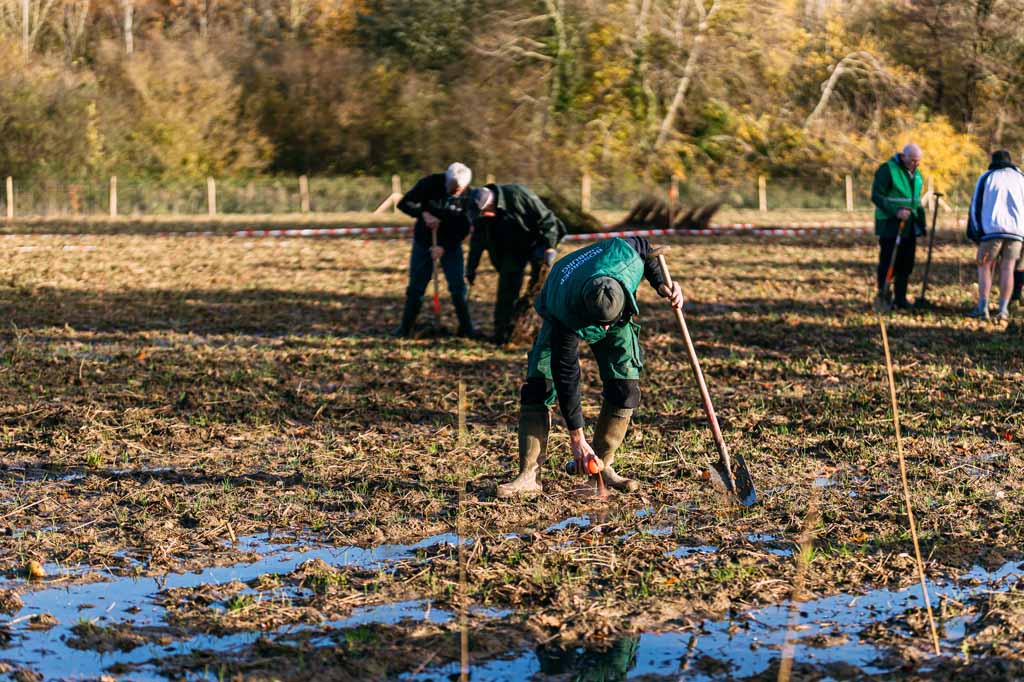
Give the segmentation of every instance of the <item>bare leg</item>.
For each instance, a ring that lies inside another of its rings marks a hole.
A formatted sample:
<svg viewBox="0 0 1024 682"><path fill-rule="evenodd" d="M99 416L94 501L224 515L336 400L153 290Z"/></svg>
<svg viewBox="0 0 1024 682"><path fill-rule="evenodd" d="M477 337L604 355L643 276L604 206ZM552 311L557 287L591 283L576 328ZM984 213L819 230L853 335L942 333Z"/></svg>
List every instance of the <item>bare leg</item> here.
<svg viewBox="0 0 1024 682"><path fill-rule="evenodd" d="M979 292L979 299L978 304L979 308L986 307L988 303L992 285L993 263L987 259L979 263L978 270Z"/></svg>
<svg viewBox="0 0 1024 682"><path fill-rule="evenodd" d="M1007 311L1013 288L1014 278L1014 272L1016 264L1016 259L1011 259L1004 254L1000 264L1000 291L999 312L1003 313Z"/></svg>

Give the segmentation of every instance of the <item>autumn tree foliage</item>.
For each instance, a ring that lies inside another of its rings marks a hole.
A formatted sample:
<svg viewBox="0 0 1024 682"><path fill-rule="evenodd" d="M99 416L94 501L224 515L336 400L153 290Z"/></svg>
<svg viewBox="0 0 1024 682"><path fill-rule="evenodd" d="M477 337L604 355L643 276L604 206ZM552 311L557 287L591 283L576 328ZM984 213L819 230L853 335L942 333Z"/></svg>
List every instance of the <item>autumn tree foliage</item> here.
<svg viewBox="0 0 1024 682"><path fill-rule="evenodd" d="M756 3L726 0L152 0L0 0L0 53L8 67L0 77L0 166L14 176L69 176L110 171L126 176L172 179L271 173L366 174L426 171L458 157L501 176L554 183L585 171L600 177L661 181L671 173L694 185L721 187L758 173L797 178L839 178L846 174L865 174L911 138L923 144L934 183L960 183L984 164L984 152L998 146L1020 151L1024 137L1024 6L1017 0L771 0Z"/></svg>

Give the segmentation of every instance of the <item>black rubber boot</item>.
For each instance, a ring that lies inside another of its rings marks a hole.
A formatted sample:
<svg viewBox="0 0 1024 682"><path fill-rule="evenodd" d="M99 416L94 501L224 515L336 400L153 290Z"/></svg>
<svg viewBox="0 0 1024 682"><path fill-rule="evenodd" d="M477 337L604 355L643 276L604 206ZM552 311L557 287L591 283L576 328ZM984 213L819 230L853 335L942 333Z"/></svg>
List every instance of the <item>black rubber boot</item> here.
<svg viewBox="0 0 1024 682"><path fill-rule="evenodd" d="M407 338L412 336L415 326L415 322L422 305L422 298L413 299L407 298L404 306L402 318L400 325L391 332L394 337Z"/></svg>
<svg viewBox="0 0 1024 682"><path fill-rule="evenodd" d="M909 309L910 305L906 297L908 285L908 277L897 275L894 280L893 286L894 292L893 309Z"/></svg>
<svg viewBox="0 0 1024 682"><path fill-rule="evenodd" d="M457 336L467 338L481 338L482 334L474 327L467 302L463 301L454 303L455 310L459 325L457 332Z"/></svg>

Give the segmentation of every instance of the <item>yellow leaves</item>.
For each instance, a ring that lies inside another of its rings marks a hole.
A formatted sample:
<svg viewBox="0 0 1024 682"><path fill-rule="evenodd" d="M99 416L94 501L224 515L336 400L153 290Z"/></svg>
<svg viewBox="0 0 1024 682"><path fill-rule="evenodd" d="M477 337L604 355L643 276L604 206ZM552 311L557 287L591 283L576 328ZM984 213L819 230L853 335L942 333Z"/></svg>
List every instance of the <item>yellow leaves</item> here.
<svg viewBox="0 0 1024 682"><path fill-rule="evenodd" d="M920 169L926 183L931 179L937 191L946 191L957 179L980 173L985 164L985 153L971 135L957 132L945 116L934 116L929 119L898 109L892 116L891 124L882 135L879 152L891 155L910 142L918 144L924 153Z"/></svg>

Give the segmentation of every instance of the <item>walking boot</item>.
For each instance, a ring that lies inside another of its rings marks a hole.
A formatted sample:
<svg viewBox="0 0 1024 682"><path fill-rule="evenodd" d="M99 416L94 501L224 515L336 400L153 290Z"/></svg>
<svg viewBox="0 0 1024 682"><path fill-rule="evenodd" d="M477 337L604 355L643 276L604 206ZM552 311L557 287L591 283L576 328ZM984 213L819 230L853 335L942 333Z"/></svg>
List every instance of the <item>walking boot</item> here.
<svg viewBox="0 0 1024 682"><path fill-rule="evenodd" d="M625 492L633 492L639 489L640 485L637 481L622 477L616 473L612 467L616 452L625 437L633 410L629 408L617 408L607 402L603 402L596 425L592 445L596 454L604 463L605 467L602 474L605 484L610 487Z"/></svg>
<svg viewBox="0 0 1024 682"><path fill-rule="evenodd" d="M1009 302L1015 302L1020 305L1022 301L1022 287L1024 287L1024 271L1015 271L1014 276L1014 280L1012 294Z"/></svg>
<svg viewBox="0 0 1024 682"><path fill-rule="evenodd" d="M402 338L406 338L411 337L415 328L415 322L422 305L422 298L411 299L407 297L405 303L401 322L399 326L392 330L392 336Z"/></svg>
<svg viewBox="0 0 1024 682"><path fill-rule="evenodd" d="M893 285L894 292L893 309L909 309L910 305L906 297L908 285L908 277L899 275L895 277Z"/></svg>
<svg viewBox="0 0 1024 682"><path fill-rule="evenodd" d="M891 308L891 304L884 293L882 289L880 289L877 294L873 302L873 308L875 312L880 313L888 312Z"/></svg>
<svg viewBox="0 0 1024 682"><path fill-rule="evenodd" d="M513 481L496 486L496 498L504 499L520 496L530 496L541 493L540 470L547 458L546 448L551 421L550 413L546 405L522 405L519 424L519 474Z"/></svg>
<svg viewBox="0 0 1024 682"><path fill-rule="evenodd" d="M457 336L466 338L477 339L483 336L473 324L470 313L468 303L465 301L454 303L455 310L458 321L458 325Z"/></svg>

